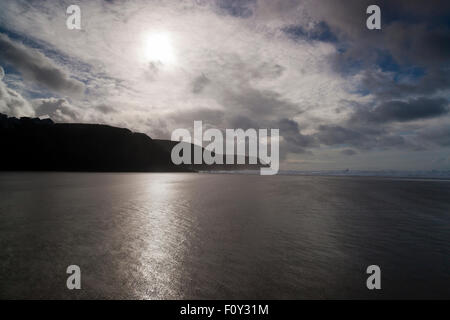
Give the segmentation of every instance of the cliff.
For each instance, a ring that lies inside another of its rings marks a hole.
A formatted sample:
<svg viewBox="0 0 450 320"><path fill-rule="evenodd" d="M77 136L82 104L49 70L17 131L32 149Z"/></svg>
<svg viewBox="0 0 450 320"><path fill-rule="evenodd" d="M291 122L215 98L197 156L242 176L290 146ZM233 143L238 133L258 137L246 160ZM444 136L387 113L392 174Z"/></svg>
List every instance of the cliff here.
<svg viewBox="0 0 450 320"><path fill-rule="evenodd" d="M0 170L7 171L75 171L110 172L166 172L183 171L190 172L200 170L224 170L259 169L259 165L174 165L171 160L171 149L176 142L164 140L154 140L145 134L133 132L127 129L97 124L81 124L55 123L49 119L28 118L24 117L19 119L0 114Z"/></svg>

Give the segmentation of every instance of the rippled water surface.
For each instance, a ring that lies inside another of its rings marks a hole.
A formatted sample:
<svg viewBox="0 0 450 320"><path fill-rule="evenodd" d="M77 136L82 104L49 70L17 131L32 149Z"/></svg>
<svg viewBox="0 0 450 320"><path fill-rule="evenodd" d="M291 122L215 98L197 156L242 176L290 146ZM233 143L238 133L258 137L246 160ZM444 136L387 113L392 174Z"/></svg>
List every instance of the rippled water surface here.
<svg viewBox="0 0 450 320"><path fill-rule="evenodd" d="M228 175L223 174L55 173L0 173L0 298L28 298L233 299L377 298L450 298L450 181L339 177ZM366 267L372 264L380 265L382 273L382 291L374 292L366 289ZM66 289L66 267L72 264L80 265L82 275L82 289L70 291Z"/></svg>

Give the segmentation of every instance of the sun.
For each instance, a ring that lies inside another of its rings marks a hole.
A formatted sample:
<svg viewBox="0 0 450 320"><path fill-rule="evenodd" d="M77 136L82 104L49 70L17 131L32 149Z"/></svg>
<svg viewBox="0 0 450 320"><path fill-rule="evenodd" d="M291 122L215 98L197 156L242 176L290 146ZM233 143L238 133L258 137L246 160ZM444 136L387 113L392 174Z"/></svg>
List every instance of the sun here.
<svg viewBox="0 0 450 320"><path fill-rule="evenodd" d="M144 57L147 61L165 64L166 65L175 63L175 56L171 38L170 34L162 32L158 33L154 33L146 35L144 41Z"/></svg>

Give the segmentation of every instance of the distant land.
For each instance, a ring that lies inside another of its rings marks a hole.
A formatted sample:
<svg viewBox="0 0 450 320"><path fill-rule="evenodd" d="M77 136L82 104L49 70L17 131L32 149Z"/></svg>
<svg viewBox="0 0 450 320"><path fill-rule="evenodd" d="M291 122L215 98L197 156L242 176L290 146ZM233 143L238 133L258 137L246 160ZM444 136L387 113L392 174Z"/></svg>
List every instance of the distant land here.
<svg viewBox="0 0 450 320"><path fill-rule="evenodd" d="M142 133L137 133L125 128L121 128L100 124L55 123L50 119L44 119L24 117L20 118L10 117L0 113L0 147L1 151L0 164L0 171L74 171L97 172L182 172L244 170L260 170L261 164L250 165L247 157L245 165L207 165L203 163L194 165L174 165L171 160L171 149L177 142L166 140L156 140ZM194 148L202 148L191 144L193 158Z"/></svg>
<svg viewBox="0 0 450 320"><path fill-rule="evenodd" d="M342 170L280 170L276 175L303 176L314 176L347 177L386 178L403 179L429 179L450 180L450 170L355 170L346 169ZM218 170L214 172L217 173L254 174L259 174L259 172L242 170L236 171L222 171Z"/></svg>
<svg viewBox="0 0 450 320"><path fill-rule="evenodd" d="M282 175L302 175L309 176L307 175L320 176L327 176L370 177L402 178L409 179L407 178L416 179L424 178L427 179L450 179L450 170L355 170L345 169L343 170L333 170L311 171L282 170L277 174Z"/></svg>

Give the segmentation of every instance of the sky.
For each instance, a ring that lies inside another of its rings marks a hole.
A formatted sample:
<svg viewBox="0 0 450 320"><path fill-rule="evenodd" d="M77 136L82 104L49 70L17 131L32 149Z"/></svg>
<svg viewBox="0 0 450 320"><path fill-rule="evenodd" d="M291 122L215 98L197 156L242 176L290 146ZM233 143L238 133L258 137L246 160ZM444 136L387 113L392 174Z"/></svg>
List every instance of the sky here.
<svg viewBox="0 0 450 320"><path fill-rule="evenodd" d="M146 133L153 138L169 139L173 130L180 128L193 129L194 120L202 120L204 127L221 129L276 128L280 130L281 169L298 170L450 170L450 1L397 0L393 1L271 0L75 1L37 1L1 0L0 5L0 112L12 116L50 117L57 122L104 123ZM381 30L369 30L366 26L366 7L375 3L381 8ZM81 30L68 30L66 8L74 3L81 8Z"/></svg>

